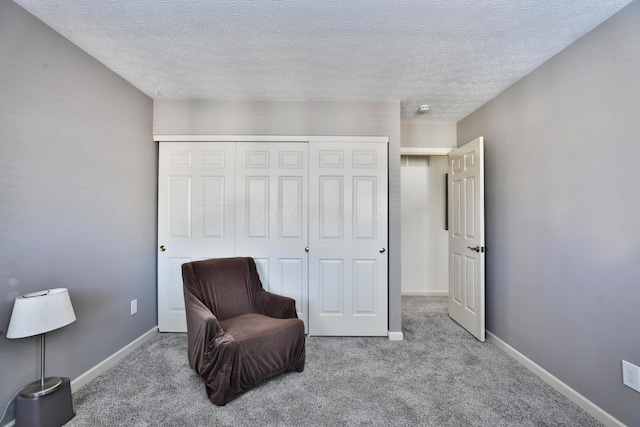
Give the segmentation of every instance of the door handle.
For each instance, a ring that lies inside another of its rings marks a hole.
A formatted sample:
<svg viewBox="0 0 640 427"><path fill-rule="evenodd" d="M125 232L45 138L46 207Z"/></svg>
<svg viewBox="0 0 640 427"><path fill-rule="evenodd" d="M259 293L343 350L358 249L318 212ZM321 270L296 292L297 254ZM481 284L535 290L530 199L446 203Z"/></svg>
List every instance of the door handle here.
<svg viewBox="0 0 640 427"><path fill-rule="evenodd" d="M477 246L473 247L469 246L467 248L473 251L480 253L484 253L486 251L485 247L481 246Z"/></svg>
<svg viewBox="0 0 640 427"><path fill-rule="evenodd" d="M163 245L160 246L160 251L162 252L166 251L166 247Z"/></svg>
<svg viewBox="0 0 640 427"><path fill-rule="evenodd" d="M309 247L305 247L305 252L309 253L307 252L309 252Z"/></svg>
<svg viewBox="0 0 640 427"><path fill-rule="evenodd" d="M379 251L381 253L383 253L387 250L384 248L380 248Z"/></svg>

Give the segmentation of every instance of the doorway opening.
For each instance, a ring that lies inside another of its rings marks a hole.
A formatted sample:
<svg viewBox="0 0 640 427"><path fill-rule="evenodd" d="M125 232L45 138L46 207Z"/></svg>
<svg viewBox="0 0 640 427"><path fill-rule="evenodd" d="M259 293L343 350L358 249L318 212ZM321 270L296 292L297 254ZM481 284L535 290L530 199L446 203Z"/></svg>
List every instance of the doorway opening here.
<svg viewBox="0 0 640 427"><path fill-rule="evenodd" d="M401 177L402 259L401 264L402 278L401 295L448 296L448 233L446 227L446 190L447 155L425 155L424 154L401 154Z"/></svg>

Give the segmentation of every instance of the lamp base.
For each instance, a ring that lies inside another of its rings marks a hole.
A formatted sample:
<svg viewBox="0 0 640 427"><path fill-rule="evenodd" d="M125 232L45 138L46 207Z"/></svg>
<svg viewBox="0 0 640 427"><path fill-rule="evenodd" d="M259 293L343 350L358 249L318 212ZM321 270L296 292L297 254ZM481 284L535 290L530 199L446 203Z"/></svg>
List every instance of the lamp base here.
<svg viewBox="0 0 640 427"><path fill-rule="evenodd" d="M15 415L16 427L58 427L62 426L75 416L73 409L70 382L69 378L62 378L62 384L54 391L46 395L33 398L28 398L20 396L16 399L15 410Z"/></svg>
<svg viewBox="0 0 640 427"><path fill-rule="evenodd" d="M44 384L42 384L40 380L35 381L29 384L22 389L20 393L20 396L28 398L33 398L46 395L54 391L61 386L62 382L62 378L58 377L50 377L44 379Z"/></svg>

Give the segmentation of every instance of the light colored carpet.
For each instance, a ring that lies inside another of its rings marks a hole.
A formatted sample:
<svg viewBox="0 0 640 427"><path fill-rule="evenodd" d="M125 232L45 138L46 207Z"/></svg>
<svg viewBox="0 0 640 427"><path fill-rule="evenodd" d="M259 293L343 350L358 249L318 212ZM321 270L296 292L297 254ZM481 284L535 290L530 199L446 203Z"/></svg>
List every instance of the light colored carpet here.
<svg viewBox="0 0 640 427"><path fill-rule="evenodd" d="M403 323L404 341L390 341L386 338L308 337L306 347L306 364L304 373L286 373L267 382L220 408L208 401L202 380L188 366L185 334L159 334L73 395L77 415L66 426L341 426L354 425L389 426L600 426L598 422L512 359L491 343L481 343L448 318L446 311L446 297L403 297Z"/></svg>

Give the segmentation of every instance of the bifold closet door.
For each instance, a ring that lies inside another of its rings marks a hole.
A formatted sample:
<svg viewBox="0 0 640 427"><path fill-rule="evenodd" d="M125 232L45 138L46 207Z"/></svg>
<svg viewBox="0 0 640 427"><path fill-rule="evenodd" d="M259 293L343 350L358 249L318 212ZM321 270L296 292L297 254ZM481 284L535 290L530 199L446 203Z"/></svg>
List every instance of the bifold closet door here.
<svg viewBox="0 0 640 427"><path fill-rule="evenodd" d="M186 325L181 268L183 263L202 259L235 256L235 225L234 221L235 201L235 143L169 142L162 142L159 148L158 217L158 325L161 332L186 332Z"/></svg>
<svg viewBox="0 0 640 427"><path fill-rule="evenodd" d="M314 142L310 144L309 163L310 188L309 237L309 335L386 336L388 329L388 308L387 213L388 188L387 143L368 143Z"/></svg>
<svg viewBox="0 0 640 427"><path fill-rule="evenodd" d="M306 250L308 243L307 209L308 205L308 143L259 143L239 142L236 146L236 213L235 246L236 256L249 256L255 259L259 275L264 288L268 291L295 299L299 318L308 326L308 256Z"/></svg>

